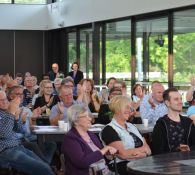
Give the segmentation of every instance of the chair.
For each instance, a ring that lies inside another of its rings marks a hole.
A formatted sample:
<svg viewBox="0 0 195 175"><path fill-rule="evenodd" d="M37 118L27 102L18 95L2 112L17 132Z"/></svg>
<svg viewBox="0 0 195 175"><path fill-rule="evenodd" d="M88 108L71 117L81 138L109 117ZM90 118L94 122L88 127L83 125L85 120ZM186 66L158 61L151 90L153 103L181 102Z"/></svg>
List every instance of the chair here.
<svg viewBox="0 0 195 175"><path fill-rule="evenodd" d="M48 117L40 117L42 118L37 118L36 120L36 124L39 126L46 126L50 125L50 121Z"/></svg>
<svg viewBox="0 0 195 175"><path fill-rule="evenodd" d="M62 171L65 172L65 163L64 154L62 154L60 155L61 167Z"/></svg>

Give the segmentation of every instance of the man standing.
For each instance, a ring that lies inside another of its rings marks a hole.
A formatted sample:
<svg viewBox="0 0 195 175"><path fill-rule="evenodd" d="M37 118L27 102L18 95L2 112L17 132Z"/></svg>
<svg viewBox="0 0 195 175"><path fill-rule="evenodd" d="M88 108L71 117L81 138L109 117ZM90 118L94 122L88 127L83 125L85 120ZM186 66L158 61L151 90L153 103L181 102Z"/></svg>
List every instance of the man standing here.
<svg viewBox="0 0 195 175"><path fill-rule="evenodd" d="M161 117L163 117L166 113L167 115L167 108L163 101L163 95L164 89L163 85L159 82L158 81L154 81L152 84L151 91L152 89L152 93L144 96L143 100L140 105L140 112L142 120L144 119L148 119L149 121L149 123L151 123L155 124L157 120Z"/></svg>
<svg viewBox="0 0 195 175"><path fill-rule="evenodd" d="M54 82L55 78L64 78L64 74L63 73L59 71L59 65L57 63L53 63L52 65L52 69L53 70L49 71L48 76L49 74L49 78L52 82L53 80ZM62 77L59 76L62 75Z"/></svg>
<svg viewBox="0 0 195 175"><path fill-rule="evenodd" d="M182 100L181 96L176 88L168 88L163 94L163 98L165 103L168 108L168 114L158 120L154 128L152 135L152 153L154 154L158 154L171 152L180 151L190 151L190 150L195 148L195 127L192 120L189 118L181 116L180 113L182 110Z"/></svg>

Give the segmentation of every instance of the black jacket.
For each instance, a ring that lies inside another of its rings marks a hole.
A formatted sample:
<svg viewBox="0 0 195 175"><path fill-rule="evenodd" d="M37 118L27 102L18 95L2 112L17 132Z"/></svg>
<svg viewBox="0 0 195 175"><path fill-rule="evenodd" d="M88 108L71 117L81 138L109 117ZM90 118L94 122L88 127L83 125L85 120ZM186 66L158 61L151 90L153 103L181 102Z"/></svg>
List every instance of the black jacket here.
<svg viewBox="0 0 195 175"><path fill-rule="evenodd" d="M157 121L152 134L152 142L151 146L152 154L158 154L171 152L170 146L169 143L169 139L167 129L167 124L169 121L167 114L165 116L161 118ZM195 148L195 125L194 125L192 120L191 119L186 117L180 116L182 126L184 127L185 143L183 144L187 144L190 148L191 150Z"/></svg>
<svg viewBox="0 0 195 175"><path fill-rule="evenodd" d="M74 76L73 71L69 72L68 75L72 77L74 81L75 86L82 80L84 76L83 77L83 72L79 70L78 69L75 77Z"/></svg>

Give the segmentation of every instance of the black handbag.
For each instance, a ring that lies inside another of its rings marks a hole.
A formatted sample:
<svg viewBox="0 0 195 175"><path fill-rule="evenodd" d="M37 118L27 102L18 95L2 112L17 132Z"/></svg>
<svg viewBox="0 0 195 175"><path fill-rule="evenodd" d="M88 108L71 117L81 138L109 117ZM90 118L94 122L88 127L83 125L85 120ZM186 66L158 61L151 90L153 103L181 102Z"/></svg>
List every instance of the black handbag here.
<svg viewBox="0 0 195 175"><path fill-rule="evenodd" d="M114 154L114 167L115 171L114 172L110 171L106 165L105 161L106 160L102 159L101 160L90 165L89 171L89 175L118 175L118 172L116 162L116 157Z"/></svg>

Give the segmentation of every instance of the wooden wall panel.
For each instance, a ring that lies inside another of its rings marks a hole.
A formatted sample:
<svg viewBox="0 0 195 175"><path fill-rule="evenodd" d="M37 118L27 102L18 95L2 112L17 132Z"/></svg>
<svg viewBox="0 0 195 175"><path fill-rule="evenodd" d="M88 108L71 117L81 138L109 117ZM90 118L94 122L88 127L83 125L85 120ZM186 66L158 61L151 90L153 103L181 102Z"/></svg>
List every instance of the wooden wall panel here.
<svg viewBox="0 0 195 175"><path fill-rule="evenodd" d="M12 31L0 31L0 74L4 74L9 73L12 75L14 74L14 43L14 32Z"/></svg>

